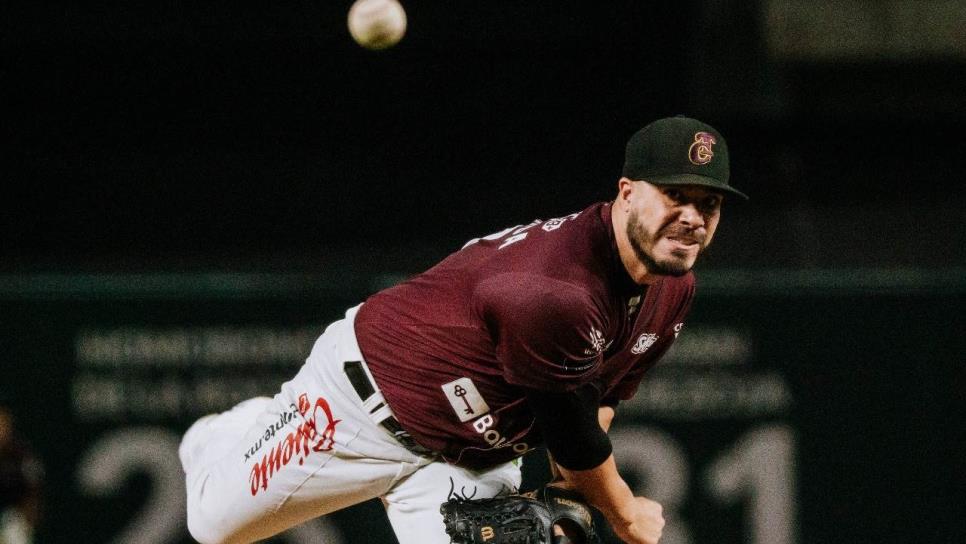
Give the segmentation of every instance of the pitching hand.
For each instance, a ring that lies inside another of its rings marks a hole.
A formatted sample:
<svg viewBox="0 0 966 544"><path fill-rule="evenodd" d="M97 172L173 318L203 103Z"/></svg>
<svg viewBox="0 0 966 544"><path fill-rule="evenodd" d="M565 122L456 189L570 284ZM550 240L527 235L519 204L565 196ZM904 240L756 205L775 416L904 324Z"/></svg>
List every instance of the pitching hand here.
<svg viewBox="0 0 966 544"><path fill-rule="evenodd" d="M635 497L628 509L619 513L620 519L608 519L613 530L624 542L631 544L658 544L665 523L662 506L655 501L642 497Z"/></svg>

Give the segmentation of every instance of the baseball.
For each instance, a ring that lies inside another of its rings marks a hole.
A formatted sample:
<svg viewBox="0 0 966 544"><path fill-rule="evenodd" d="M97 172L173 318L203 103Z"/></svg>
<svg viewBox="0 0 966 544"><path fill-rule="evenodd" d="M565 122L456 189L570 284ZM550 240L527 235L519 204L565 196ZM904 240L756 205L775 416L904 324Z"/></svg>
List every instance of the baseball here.
<svg viewBox="0 0 966 544"><path fill-rule="evenodd" d="M406 14L401 4L396 0L356 0L351 7L348 14L348 27L351 35L356 42L367 49L378 50L391 47L401 40L405 32L407 24Z"/></svg>

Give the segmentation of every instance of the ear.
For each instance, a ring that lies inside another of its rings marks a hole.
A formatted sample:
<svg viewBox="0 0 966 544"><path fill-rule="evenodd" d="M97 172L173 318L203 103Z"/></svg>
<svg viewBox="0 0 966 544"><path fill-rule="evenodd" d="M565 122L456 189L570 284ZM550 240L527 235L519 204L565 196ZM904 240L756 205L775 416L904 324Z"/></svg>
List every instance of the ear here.
<svg viewBox="0 0 966 544"><path fill-rule="evenodd" d="M618 184L618 193L616 199L616 204L619 209L626 212L630 209L630 203L631 197L634 191L634 181L626 177L620 177Z"/></svg>

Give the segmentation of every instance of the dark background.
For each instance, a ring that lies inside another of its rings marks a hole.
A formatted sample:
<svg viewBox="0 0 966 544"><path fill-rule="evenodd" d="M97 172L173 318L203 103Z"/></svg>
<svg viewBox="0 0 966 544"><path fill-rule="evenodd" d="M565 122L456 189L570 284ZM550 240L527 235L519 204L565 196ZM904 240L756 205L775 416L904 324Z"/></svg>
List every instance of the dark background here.
<svg viewBox="0 0 966 544"><path fill-rule="evenodd" d="M961 47L919 54L844 49L837 57L780 54L766 39L767 2L724 1L648 2L407 2L409 33L396 48L374 54L353 44L344 25L349 2L234 2L101 2L96 7L40 2L8 6L1 25L4 154L0 257L5 269L101 267L294 266L311 270L326 253L342 248L378 259L386 251L409 255L421 248L436 256L475 236L537 217L561 216L614 193L627 137L654 118L682 113L707 121L724 133L732 151L733 183L753 197L751 204L728 206L713 264L745 266L964 265L963 184L966 54ZM777 39L788 48L802 37L779 26Z"/></svg>
<svg viewBox="0 0 966 544"><path fill-rule="evenodd" d="M1 397L12 398L23 432L47 464L47 511L37 542L108 541L140 507L149 485L136 479L106 500L79 489L77 463L85 448L127 425L156 424L177 436L191 421L183 417L75 422L76 337L88 328L325 323L376 289L428 266L468 240L515 224L564 215L614 195L627 137L654 118L683 113L713 124L729 141L734 185L751 196L750 202L727 202L715 243L698 266L702 290L693 323L747 328L758 343L751 367L781 373L794 394L791 412L772 416L796 432L798 542L962 542L966 480L963 414L966 391L963 307L966 284L966 224L963 220L966 144L966 1L834 2L830 1L406 2L408 34L394 49L371 53L352 42L345 25L348 1L236 2L19 2L0 10L0 315ZM645 424L662 428L690 450L695 468L720 455L750 423L712 420L687 423L631 413ZM740 505L722 513L717 502L699 497L683 504L694 542L750 542ZM351 528L379 509L341 515ZM108 524L84 524L120 511Z"/></svg>

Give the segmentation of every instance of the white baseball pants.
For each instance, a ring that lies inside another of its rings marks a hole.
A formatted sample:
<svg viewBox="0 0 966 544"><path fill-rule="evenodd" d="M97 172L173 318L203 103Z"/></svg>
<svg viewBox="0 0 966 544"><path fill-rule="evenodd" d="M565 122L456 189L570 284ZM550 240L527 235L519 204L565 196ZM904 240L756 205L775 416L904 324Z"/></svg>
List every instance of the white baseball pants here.
<svg viewBox="0 0 966 544"><path fill-rule="evenodd" d="M358 307L348 310L345 318L330 325L316 342L305 364L274 398L261 397L245 401L226 412L201 418L186 432L179 451L186 477L188 528L194 538L203 544L246 543L272 536L302 522L379 496L400 544L448 544L439 508L448 498L451 488L483 499L520 486L521 475L516 463L507 463L485 471L468 470L409 451L378 423L391 414L377 389L364 403L343 371L345 361L363 361L352 325Z"/></svg>

